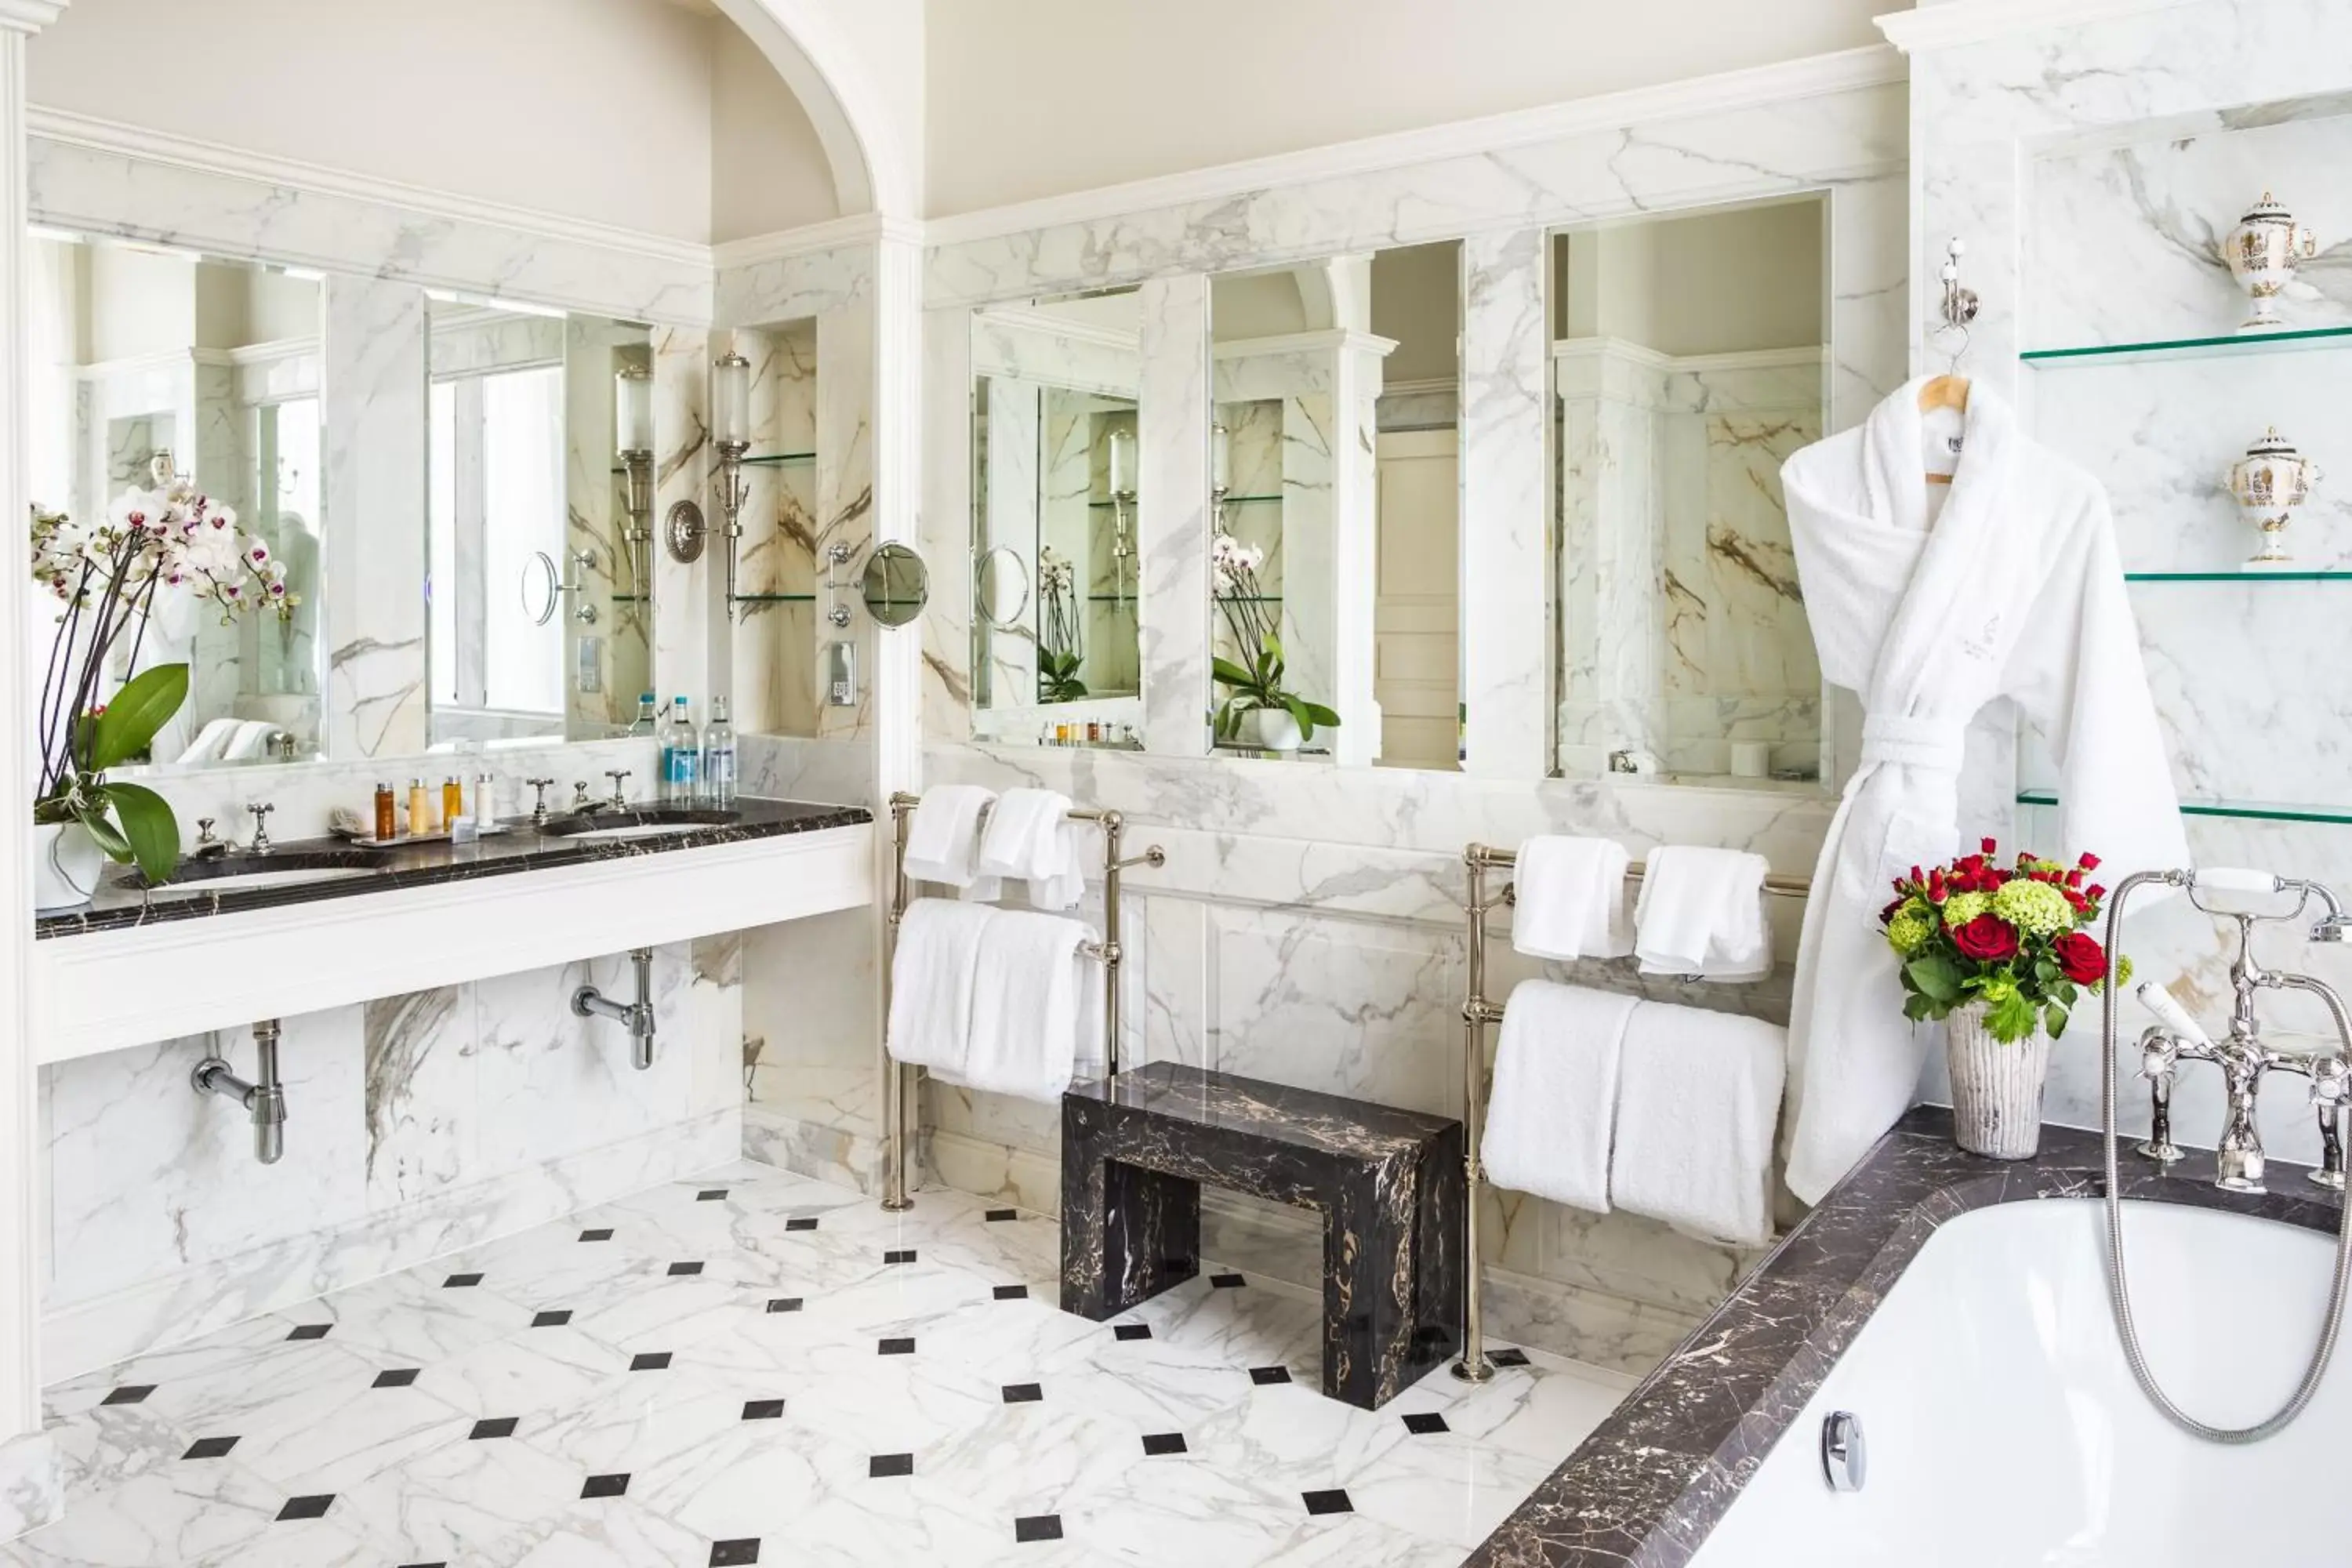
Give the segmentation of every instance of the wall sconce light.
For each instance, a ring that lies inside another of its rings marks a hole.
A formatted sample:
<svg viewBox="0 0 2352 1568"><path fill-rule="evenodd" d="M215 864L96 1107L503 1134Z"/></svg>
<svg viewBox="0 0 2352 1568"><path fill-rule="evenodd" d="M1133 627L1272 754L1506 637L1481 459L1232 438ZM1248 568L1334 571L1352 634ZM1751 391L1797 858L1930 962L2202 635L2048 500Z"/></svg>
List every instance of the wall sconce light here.
<svg viewBox="0 0 2352 1568"><path fill-rule="evenodd" d="M1214 520L1218 531L1223 531L1226 500L1229 491L1230 431L1223 423L1215 423L1212 429L1212 494Z"/></svg>
<svg viewBox="0 0 2352 1568"><path fill-rule="evenodd" d="M1108 485L1112 503L1114 532L1112 543L1114 603L1124 605L1128 584L1129 562L1134 552L1129 532L1129 510L1137 500L1135 453L1136 435L1123 428L1111 431L1108 442Z"/></svg>
<svg viewBox="0 0 2352 1568"><path fill-rule="evenodd" d="M719 457L718 500L725 523L727 613L731 622L736 617L739 544L744 531L740 518L748 500L748 483L741 478L741 468L751 445L750 411L751 363L744 356L731 350L718 360L714 368L711 399L715 444Z"/></svg>
<svg viewBox="0 0 2352 1568"><path fill-rule="evenodd" d="M651 370L640 364L623 367L615 376L615 419L617 456L625 470L626 481L625 508L630 522L622 536L627 547L634 588L642 602L651 602L649 546L653 536L650 522L654 500L654 386Z"/></svg>

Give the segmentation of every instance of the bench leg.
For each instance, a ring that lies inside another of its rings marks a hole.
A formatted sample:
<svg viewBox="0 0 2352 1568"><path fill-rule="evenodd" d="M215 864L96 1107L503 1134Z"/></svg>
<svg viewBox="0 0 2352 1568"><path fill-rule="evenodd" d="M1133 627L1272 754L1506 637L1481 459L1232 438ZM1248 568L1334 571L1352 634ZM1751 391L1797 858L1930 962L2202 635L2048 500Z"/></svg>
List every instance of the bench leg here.
<svg viewBox="0 0 2352 1568"><path fill-rule="evenodd" d="M1061 1300L1062 1309L1097 1321L1115 1315L1199 1274L1200 1184L1104 1158L1076 1165L1065 1157Z"/></svg>
<svg viewBox="0 0 2352 1568"><path fill-rule="evenodd" d="M1408 1165L1402 1169L1375 1168L1345 1182L1326 1215L1325 1246L1323 1384L1326 1394L1364 1409L1374 1409L1405 1387L1414 1374L1416 1319L1420 1290L1417 1249L1420 1195L1418 1173Z"/></svg>

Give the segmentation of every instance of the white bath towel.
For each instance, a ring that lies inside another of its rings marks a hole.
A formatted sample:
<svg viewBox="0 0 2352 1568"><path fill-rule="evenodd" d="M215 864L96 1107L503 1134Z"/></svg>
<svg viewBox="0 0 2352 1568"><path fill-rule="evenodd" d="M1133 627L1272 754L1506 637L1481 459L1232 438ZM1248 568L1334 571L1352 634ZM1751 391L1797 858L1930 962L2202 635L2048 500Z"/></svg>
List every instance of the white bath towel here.
<svg viewBox="0 0 2352 1568"><path fill-rule="evenodd" d="M1619 1089L1621 1047L1636 998L1539 980L1517 984L1507 1001L1497 1049L1488 1119L1479 1151L1486 1179L1495 1184L1599 1213L1609 1212L1611 1142Z"/></svg>
<svg viewBox="0 0 2352 1568"><path fill-rule="evenodd" d="M1629 857L1624 847L1614 840L1591 837L1541 836L1526 839L1518 848L1514 877L1513 945L1517 952L1533 957L1559 960L1621 957L1634 950L1624 895Z"/></svg>
<svg viewBox="0 0 2352 1568"><path fill-rule="evenodd" d="M1769 931L1762 910L1762 887L1769 867L1762 856L1744 851L1664 845L1649 853L1635 915L1636 948L1644 973L1690 975L1725 981L1755 979L1769 973L1771 963Z"/></svg>
<svg viewBox="0 0 2352 1568"><path fill-rule="evenodd" d="M239 721L230 718L215 718L206 721L193 742L181 753L175 760L182 764L219 760L239 728Z"/></svg>
<svg viewBox="0 0 2352 1568"><path fill-rule="evenodd" d="M993 900L998 890L994 880L979 876L976 867L981 822L995 798L993 792L978 785L935 785L926 790L910 818L905 863L908 878L951 887L976 900Z"/></svg>
<svg viewBox="0 0 2352 1568"><path fill-rule="evenodd" d="M970 1047L976 978L985 932L1002 913L989 905L919 898L909 904L900 924L892 958L891 992L887 1037L890 1054L903 1063L928 1068L951 1077L961 1077Z"/></svg>
<svg viewBox="0 0 2352 1568"><path fill-rule="evenodd" d="M1705 1238L1760 1246L1771 1233L1770 1163L1786 1064L1787 1031L1761 1019L1645 1001L1636 1007L1625 1030L1615 1124L1610 1190L1618 1206Z"/></svg>
<svg viewBox="0 0 2352 1568"><path fill-rule="evenodd" d="M247 721L239 723L220 753L220 760L226 762L249 761L266 757L270 738L278 731L278 726L267 721Z"/></svg>
<svg viewBox="0 0 2352 1568"><path fill-rule="evenodd" d="M1005 792L991 813L982 839L977 865L981 875L1026 882L1031 906L1042 910L1065 910L1076 907L1084 894L1084 880L1077 856L1076 826L1068 818L1073 804L1066 795L1048 790L1015 789Z"/></svg>
<svg viewBox="0 0 2352 1568"><path fill-rule="evenodd" d="M983 931L972 1000L970 1046L959 1077L971 1087L1049 1103L1058 1102L1081 1061L1096 1049L1102 1032L1102 981L1094 961L1078 950L1092 935L1081 922L1062 917L1021 910L999 910Z"/></svg>

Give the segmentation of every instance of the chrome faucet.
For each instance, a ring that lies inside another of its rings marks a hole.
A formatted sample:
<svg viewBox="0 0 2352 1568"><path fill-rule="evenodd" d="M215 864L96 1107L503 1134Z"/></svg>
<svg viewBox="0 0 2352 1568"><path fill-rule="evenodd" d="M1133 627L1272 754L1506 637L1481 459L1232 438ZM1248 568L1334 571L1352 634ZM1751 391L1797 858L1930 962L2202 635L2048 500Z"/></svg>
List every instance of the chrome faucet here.
<svg viewBox="0 0 2352 1568"><path fill-rule="evenodd" d="M265 802L255 802L247 807L254 818L254 833L247 848L251 854L265 855L270 853L274 847L268 834L266 819L275 809L274 805Z"/></svg>
<svg viewBox="0 0 2352 1568"><path fill-rule="evenodd" d="M551 816L546 801L546 791L557 781L545 777L531 777L523 781L536 792L530 819L534 828L544 828Z"/></svg>
<svg viewBox="0 0 2352 1568"><path fill-rule="evenodd" d="M2266 1163L2256 1111L2263 1078L2281 1070L2305 1077L2322 1142L2322 1164L2309 1174L2312 1182L2339 1191L2345 1188L2344 1118L2352 1095L2352 1064L2339 1052L2280 1052L2263 1042L2253 1002L2258 990L2300 990L2316 996L2328 1009L2342 1038L2352 1039L2352 1024L2336 992L2314 976L2267 969L2252 952L2252 932L2256 924L2300 921L2314 900L2327 911L2308 934L2316 942L2346 941L2347 921L2335 894L2318 883L2257 873L2225 871L2166 874L2185 888L2200 910L2237 921L2240 946L2230 971L2234 997L2226 1038L2215 1042L2171 994L2150 981L2138 987L2137 996L2160 1020L2141 1035L2139 1074L2151 1084L2152 1134L2137 1152L2165 1166L2184 1157L2170 1139L2170 1091L2179 1061L2207 1060L2221 1068L2226 1095L2224 1124L2217 1147L2215 1185L2237 1193L2263 1193ZM2298 895L2294 908L2284 913L2254 913L2210 908L2196 897L2200 884L2214 890Z"/></svg>
<svg viewBox="0 0 2352 1568"><path fill-rule="evenodd" d="M625 769L609 769L604 773L612 783L612 793L606 804L610 807L616 810L626 809L629 804L625 788L625 783L632 775L632 771Z"/></svg>
<svg viewBox="0 0 2352 1568"><path fill-rule="evenodd" d="M204 817L197 819L199 836L188 857L194 860L210 860L223 858L229 852L230 845L214 834L215 817Z"/></svg>

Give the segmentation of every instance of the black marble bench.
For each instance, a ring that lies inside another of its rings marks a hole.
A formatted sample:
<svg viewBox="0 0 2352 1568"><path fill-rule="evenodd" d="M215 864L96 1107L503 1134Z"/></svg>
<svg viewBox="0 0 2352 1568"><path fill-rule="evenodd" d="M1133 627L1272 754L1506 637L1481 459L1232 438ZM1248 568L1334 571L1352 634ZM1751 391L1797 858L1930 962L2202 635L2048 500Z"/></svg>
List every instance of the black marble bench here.
<svg viewBox="0 0 2352 1568"><path fill-rule="evenodd" d="M1063 1102L1061 1307L1099 1321L1198 1274L1202 1183L1321 1211L1324 1217L1323 1391L1357 1406L1375 1409L1456 1348L1462 1321L1465 1130L1454 1120L1161 1062L1067 1090Z"/></svg>

